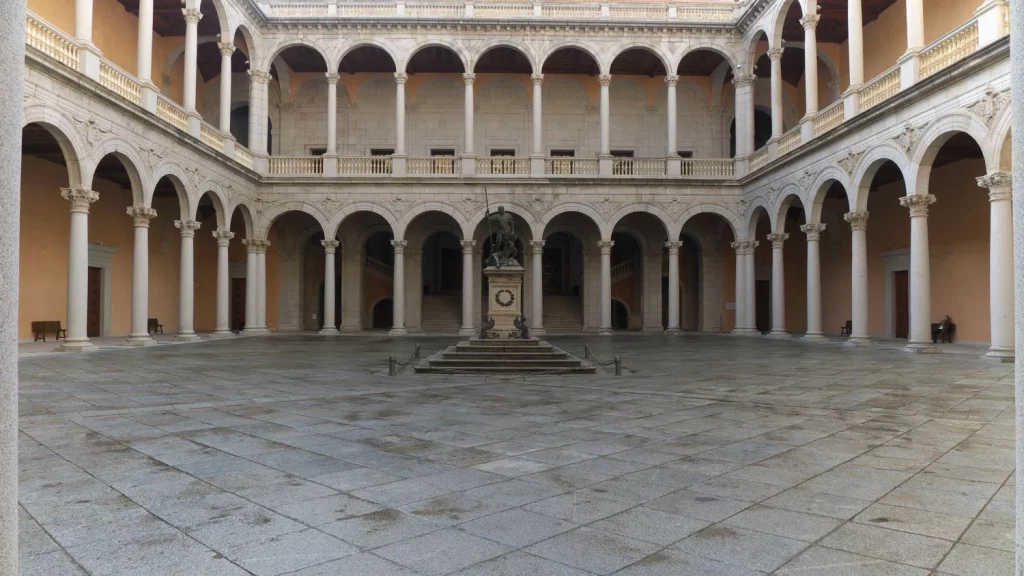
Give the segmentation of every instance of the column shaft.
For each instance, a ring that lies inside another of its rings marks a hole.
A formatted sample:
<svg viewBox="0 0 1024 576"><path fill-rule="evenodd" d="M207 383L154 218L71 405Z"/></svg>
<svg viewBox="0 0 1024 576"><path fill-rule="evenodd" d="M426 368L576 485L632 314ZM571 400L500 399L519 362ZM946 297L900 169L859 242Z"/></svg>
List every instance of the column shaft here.
<svg viewBox="0 0 1024 576"><path fill-rule="evenodd" d="M474 249L476 242L472 240L461 240L462 254L462 288L461 301L462 307L462 325L460 329L460 335L470 336L474 334L473 305L473 301Z"/></svg>
<svg viewBox="0 0 1024 576"><path fill-rule="evenodd" d="M911 249L909 278L910 282L910 335L907 350L917 352L933 350L930 327L931 304L930 297L930 262L928 228L928 206L936 200L933 195L911 195L900 198L901 205L910 208L911 228Z"/></svg>
<svg viewBox="0 0 1024 576"><path fill-rule="evenodd" d="M465 87L464 92L464 146L463 155L474 155L474 88L475 74L471 73L463 73Z"/></svg>
<svg viewBox="0 0 1024 576"><path fill-rule="evenodd" d="M869 213L863 212L851 212L844 215L844 219L851 224L852 233L851 260L852 264L851 275L851 315L852 327L848 345L862 345L870 342L868 327L868 282L866 229Z"/></svg>
<svg viewBox="0 0 1024 576"><path fill-rule="evenodd" d="M600 90L600 142L601 148L600 153L603 157L610 155L610 103L609 88L611 79L611 75L606 74L599 76Z"/></svg>
<svg viewBox="0 0 1024 576"><path fill-rule="evenodd" d="M93 0L75 0L75 39L81 41L91 44L92 40L93 4Z"/></svg>
<svg viewBox="0 0 1024 576"><path fill-rule="evenodd" d="M994 173L978 179L979 186L989 189L990 209L990 347L986 357L1003 361L1014 361L1015 344L1014 323L1015 307L1014 303L1013 240L1013 214L1011 198L1011 178L1009 173Z"/></svg>
<svg viewBox="0 0 1024 576"><path fill-rule="evenodd" d="M820 234L825 228L825 224L810 224L801 226L801 230L806 234L807 242L807 329L804 339L812 341L825 340L821 325L822 321L820 254Z"/></svg>
<svg viewBox="0 0 1024 576"><path fill-rule="evenodd" d="M148 263L149 259L148 248L148 238L149 220L156 216L156 212L151 208L144 206L133 206L127 208L127 212L134 220L133 272L131 305L131 331L126 343L130 345L150 345L154 343L148 333L148 282L149 276Z"/></svg>
<svg viewBox="0 0 1024 576"><path fill-rule="evenodd" d="M924 38L924 17L923 0L907 0L906 4L907 16L907 38L908 52L921 48L925 45Z"/></svg>
<svg viewBox="0 0 1024 576"><path fill-rule="evenodd" d="M153 20L153 0L140 0L139 4L138 19L137 62L137 76L139 81L143 83L151 82L152 60Z"/></svg>
<svg viewBox="0 0 1024 576"><path fill-rule="evenodd" d="M257 278L257 292L256 296L257 300L257 328L262 332L266 332L267 328L266 311L267 307L266 274L266 246L256 254Z"/></svg>
<svg viewBox="0 0 1024 576"><path fill-rule="evenodd" d="M540 240L538 241L531 241L531 264L532 268L531 275L531 295L532 317L527 321L533 335L543 335L545 331L543 324L543 248L546 241Z"/></svg>
<svg viewBox="0 0 1024 576"><path fill-rule="evenodd" d="M600 250L601 265L600 278L600 316L599 335L612 335L611 309L611 266L610 262L611 250L614 245L614 241L608 240L603 240L597 243Z"/></svg>
<svg viewBox="0 0 1024 576"><path fill-rule="evenodd" d="M337 84L340 77L338 73L327 73L328 91L327 124L327 147L325 155L332 156L337 155Z"/></svg>
<svg viewBox="0 0 1024 576"><path fill-rule="evenodd" d="M848 43L850 87L858 87L864 83L863 21L861 5L861 0L848 0Z"/></svg>
<svg viewBox="0 0 1024 576"><path fill-rule="evenodd" d="M745 255L745 263L746 271L744 276L746 297L745 295L746 327L753 332L759 332L756 321L755 266L755 251L760 242L752 241L749 249Z"/></svg>
<svg viewBox="0 0 1024 576"><path fill-rule="evenodd" d="M184 65L183 98L183 107L188 111L196 111L196 79L198 35L198 23L202 16L198 8L183 9L186 25Z"/></svg>
<svg viewBox="0 0 1024 576"><path fill-rule="evenodd" d="M790 234L782 233L768 234L768 240L772 242L773 253L772 266L772 327L770 335L774 337L788 337L785 326L785 283L784 260L784 243L788 238Z"/></svg>
<svg viewBox="0 0 1024 576"><path fill-rule="evenodd" d="M746 259L743 246L745 242L733 242L731 245L735 252L735 282L734 289L735 295L734 326L733 333L740 334L745 333L747 329L746 299L745 294Z"/></svg>
<svg viewBox="0 0 1024 576"><path fill-rule="evenodd" d="M181 232L179 284L179 315L177 339L188 341L199 340L194 331L194 239L195 231L199 229L200 223L192 220L180 221L175 221L175 225Z"/></svg>
<svg viewBox="0 0 1024 576"><path fill-rule="evenodd" d="M813 116L819 111L818 92L818 60L816 42L816 27L819 17L812 13L801 19L805 32L804 47L805 63L805 86L806 116Z"/></svg>
<svg viewBox="0 0 1024 576"><path fill-rule="evenodd" d="M258 293L257 289L258 281L256 248L254 244L255 240L246 239L242 241L248 248L246 263L246 291L245 322L244 331L247 333L253 333L258 331L258 322L257 301Z"/></svg>
<svg viewBox="0 0 1024 576"><path fill-rule="evenodd" d="M322 240L321 243L325 249L325 274L323 298L324 298L323 309L323 326L321 333L332 335L338 333L336 318L335 302L336 274L335 269L336 251L340 241L334 239L329 240Z"/></svg>
<svg viewBox="0 0 1024 576"><path fill-rule="evenodd" d="M218 230L213 232L213 236L217 239L217 269L216 302L216 314L215 329L211 336L218 337L224 337L232 335L229 317L229 287L230 283L229 272L229 241L234 237L234 233L226 230Z"/></svg>
<svg viewBox="0 0 1024 576"><path fill-rule="evenodd" d="M666 157L673 157L678 155L677 138L677 86L678 76L666 77L667 95L667 140Z"/></svg>
<svg viewBox="0 0 1024 576"><path fill-rule="evenodd" d="M221 65L219 115L219 127L220 131L226 134L230 133L230 124L232 93L232 69L231 60L235 47L233 43L227 42L219 45L222 57Z"/></svg>
<svg viewBox="0 0 1024 576"><path fill-rule="evenodd" d="M533 100L532 107L532 154L539 156L544 156L545 152L543 147L542 130L542 94L543 74L533 74L532 79L533 91L532 96Z"/></svg>
<svg viewBox="0 0 1024 576"><path fill-rule="evenodd" d="M92 349L87 333L88 257L88 223L89 205L99 199L98 194L91 190L79 188L62 189L62 197L70 202L70 220L67 301L67 336L58 350L71 351L80 351Z"/></svg>
<svg viewBox="0 0 1024 576"><path fill-rule="evenodd" d="M396 84L396 131L395 156L406 156L406 115L405 92L405 87L407 79L407 74L395 72Z"/></svg>
<svg viewBox="0 0 1024 576"><path fill-rule="evenodd" d="M679 252L682 242L680 241L669 241L664 244L668 250L668 313L667 332L680 332L680 315L679 302L680 282L679 259Z"/></svg>
<svg viewBox="0 0 1024 576"><path fill-rule="evenodd" d="M755 144L752 123L753 105L753 87L756 78L752 75L738 75L733 78L735 89L735 112L736 156L745 156L753 153Z"/></svg>
<svg viewBox="0 0 1024 576"><path fill-rule="evenodd" d="M778 139L784 134L783 113L783 100L781 60L783 52L783 48L773 48L768 51L771 67L771 105L772 127L772 138Z"/></svg>
<svg viewBox="0 0 1024 576"><path fill-rule="evenodd" d="M392 240L391 243L394 248L393 279L393 326L390 332L391 335L403 335L407 333L405 325L405 250L407 246L407 241L403 240Z"/></svg>

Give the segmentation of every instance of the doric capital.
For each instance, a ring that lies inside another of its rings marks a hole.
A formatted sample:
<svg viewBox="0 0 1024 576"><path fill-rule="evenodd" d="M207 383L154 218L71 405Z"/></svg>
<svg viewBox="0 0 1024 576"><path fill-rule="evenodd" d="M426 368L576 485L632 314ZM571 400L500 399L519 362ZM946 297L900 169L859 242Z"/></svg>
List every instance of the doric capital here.
<svg viewBox="0 0 1024 576"><path fill-rule="evenodd" d="M247 253L261 254L265 254L271 244L269 240L253 239L245 239L241 242L247 247Z"/></svg>
<svg viewBox="0 0 1024 576"><path fill-rule="evenodd" d="M98 193L89 189L83 188L61 188L61 196L70 203L70 212L77 212L88 213L90 204L97 201L99 197Z"/></svg>
<svg viewBox="0 0 1024 576"><path fill-rule="evenodd" d="M600 86L605 87L609 86L612 78L611 74L602 74L598 76L598 81Z"/></svg>
<svg viewBox="0 0 1024 576"><path fill-rule="evenodd" d="M544 80L544 74L531 74L531 78L533 85L538 86L542 85Z"/></svg>
<svg viewBox="0 0 1024 576"><path fill-rule="evenodd" d="M216 239L217 245L220 246L227 247L232 239L234 238L235 234L228 230L216 230L212 232L212 236Z"/></svg>
<svg viewBox="0 0 1024 576"><path fill-rule="evenodd" d="M197 25L203 16L198 8L187 8L181 10L186 24Z"/></svg>
<svg viewBox="0 0 1024 576"><path fill-rule="evenodd" d="M800 230L805 233L808 242L820 240L820 233L826 229L826 224L820 223L818 224L806 224L800 226Z"/></svg>
<svg viewBox="0 0 1024 576"><path fill-rule="evenodd" d="M784 48L780 47L776 47L774 48L770 48L766 53L770 61L780 61L782 58L784 52Z"/></svg>
<svg viewBox="0 0 1024 576"><path fill-rule="evenodd" d="M474 250L476 245L476 241L472 240L461 240L460 244L462 248L462 254L472 254Z"/></svg>
<svg viewBox="0 0 1024 576"><path fill-rule="evenodd" d="M866 230L869 217L869 212L865 211L854 211L844 214L844 220L850 224L852 230L857 230L861 231Z"/></svg>
<svg viewBox="0 0 1024 576"><path fill-rule="evenodd" d="M820 17L815 14L809 14L800 19L800 23L805 30L814 30L819 22Z"/></svg>
<svg viewBox="0 0 1024 576"><path fill-rule="evenodd" d="M135 205L127 207L126 212L133 220L134 227L148 227L151 219L156 217L157 213L153 208L142 205Z"/></svg>
<svg viewBox="0 0 1024 576"><path fill-rule="evenodd" d="M175 220L174 223L175 227L179 229L183 238L194 238L196 230L200 229L201 223L194 220Z"/></svg>
<svg viewBox="0 0 1024 576"><path fill-rule="evenodd" d="M337 249L340 244L339 240L333 239L329 240L325 239L320 241L321 244L324 248L326 254L335 254Z"/></svg>
<svg viewBox="0 0 1024 576"><path fill-rule="evenodd" d="M602 255L606 255L611 253L611 250L615 243L614 241L610 240L602 240L597 243L599 248Z"/></svg>
<svg viewBox="0 0 1024 576"><path fill-rule="evenodd" d="M910 194L899 199L901 205L909 209L911 218L918 217L927 217L928 213L928 207L936 201L935 196L930 194L919 195L917 194Z"/></svg>
<svg viewBox="0 0 1024 576"><path fill-rule="evenodd" d="M471 86L474 84L476 77L476 73L463 73L463 78L465 86Z"/></svg>
<svg viewBox="0 0 1024 576"><path fill-rule="evenodd" d="M406 247L407 249L408 241L404 240L391 240L390 242L393 247L395 254L404 254Z"/></svg>
<svg viewBox="0 0 1024 576"><path fill-rule="evenodd" d="M545 240L531 240L530 245L531 253L536 256L537 255L542 255L545 244Z"/></svg>
<svg viewBox="0 0 1024 576"><path fill-rule="evenodd" d="M735 74L732 80L733 83L736 88L744 88L752 86L756 80L756 76L752 74Z"/></svg>
<svg viewBox="0 0 1024 576"><path fill-rule="evenodd" d="M677 85L679 79L679 75L667 75L664 79L665 84L673 87Z"/></svg>
<svg viewBox="0 0 1024 576"><path fill-rule="evenodd" d="M773 249L777 249L781 250L785 241L789 238L789 233L772 233L767 235L767 239L772 243Z"/></svg>
<svg viewBox="0 0 1024 576"><path fill-rule="evenodd" d="M1010 174L1005 172L996 172L976 179L979 187L988 189L990 202L1007 201L1011 199L1011 191L1012 179Z"/></svg>
<svg viewBox="0 0 1024 576"><path fill-rule="evenodd" d="M328 85L337 85L340 78L340 74L333 72L326 72L325 75Z"/></svg>
<svg viewBox="0 0 1024 576"><path fill-rule="evenodd" d="M220 52L222 56L232 56L236 49L235 43L231 42L223 42L217 44Z"/></svg>
<svg viewBox="0 0 1024 576"><path fill-rule="evenodd" d="M396 84L401 85L406 85L408 78L408 74L404 72L395 72L394 75Z"/></svg>
<svg viewBox="0 0 1024 576"><path fill-rule="evenodd" d="M674 256L678 255L679 251L683 244L683 241L668 241L663 244L668 250L669 256Z"/></svg>
<svg viewBox="0 0 1024 576"><path fill-rule="evenodd" d="M249 70L248 72L250 79L250 81L259 84L269 84L272 79L272 75L268 72L259 70Z"/></svg>

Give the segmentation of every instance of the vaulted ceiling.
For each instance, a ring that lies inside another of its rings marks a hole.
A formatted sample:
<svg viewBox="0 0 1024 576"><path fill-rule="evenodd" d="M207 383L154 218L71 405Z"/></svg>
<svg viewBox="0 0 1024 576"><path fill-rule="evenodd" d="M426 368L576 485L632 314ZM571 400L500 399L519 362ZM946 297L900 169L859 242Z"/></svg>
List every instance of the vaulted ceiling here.
<svg viewBox="0 0 1024 576"><path fill-rule="evenodd" d="M848 0L817 0L820 18L816 31L816 38L818 42L841 44L847 40L848 34ZM783 28L783 39L792 42L804 42L804 30L799 21L802 15L799 5L795 0L787 13ZM879 17L881 13L897 2L895 0L861 0L862 20L865 26Z"/></svg>
<svg viewBox="0 0 1024 576"><path fill-rule="evenodd" d="M184 36L186 26L182 12L183 4L181 0L153 0L154 8L154 31L161 36ZM220 23L213 2L207 1L201 3L200 11L203 16L198 25L199 35L204 36L214 36L220 33ZM139 12L139 0L118 0L124 7L127 12L137 16Z"/></svg>

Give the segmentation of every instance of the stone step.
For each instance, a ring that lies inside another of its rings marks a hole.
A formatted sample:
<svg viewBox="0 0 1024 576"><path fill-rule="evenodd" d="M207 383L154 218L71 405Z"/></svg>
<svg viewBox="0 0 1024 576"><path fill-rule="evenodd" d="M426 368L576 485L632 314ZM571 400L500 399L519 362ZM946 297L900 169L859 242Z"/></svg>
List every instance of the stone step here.
<svg viewBox="0 0 1024 576"><path fill-rule="evenodd" d="M455 351L462 352L521 352L542 353L555 351L557 349L546 343L539 344L534 346L512 345L503 345L499 344L487 345L479 345L462 342L452 347Z"/></svg>
<svg viewBox="0 0 1024 576"><path fill-rule="evenodd" d="M466 368L467 372L482 374L530 374L532 373L540 375L556 370L561 374L569 374L592 375L597 373L596 367L590 365L581 365L576 367L565 368L530 367L508 366L478 367ZM457 367L443 367L431 365L415 366L415 372L422 374L441 374L450 373L461 369Z"/></svg>
<svg viewBox="0 0 1024 576"><path fill-rule="evenodd" d="M527 374L554 371L558 373L587 374L596 374L596 367L584 362L562 350L536 338L525 340L503 339L473 339L461 342L433 355L413 368L418 373L468 372L477 373L518 373Z"/></svg>
<svg viewBox="0 0 1024 576"><path fill-rule="evenodd" d="M460 346L465 345L477 347L538 347L543 343L538 338L524 339L485 339L473 338L467 341L463 341L458 344ZM545 344L550 347L546 342Z"/></svg>
<svg viewBox="0 0 1024 576"><path fill-rule="evenodd" d="M534 353L512 352L491 352L487 351L479 352L453 351L445 351L442 355L443 359L482 360L563 360L568 358L568 354L564 352L542 352Z"/></svg>

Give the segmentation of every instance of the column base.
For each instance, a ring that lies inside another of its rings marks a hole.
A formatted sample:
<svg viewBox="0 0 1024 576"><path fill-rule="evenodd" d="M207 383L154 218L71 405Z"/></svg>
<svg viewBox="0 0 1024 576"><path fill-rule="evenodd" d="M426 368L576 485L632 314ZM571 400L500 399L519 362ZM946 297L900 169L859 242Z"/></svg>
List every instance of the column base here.
<svg viewBox="0 0 1024 576"><path fill-rule="evenodd" d="M175 340L179 342L196 342L202 339L194 332L189 333L180 333L175 336Z"/></svg>
<svg viewBox="0 0 1024 576"><path fill-rule="evenodd" d="M982 356L982 359L1002 363L1015 363L1015 352L1014 348L1010 348L999 346L992 346L986 354Z"/></svg>
<svg viewBox="0 0 1024 576"><path fill-rule="evenodd" d="M682 330L680 328L676 327L670 327L666 329L663 331L667 334L674 335L680 335L682 334Z"/></svg>
<svg viewBox="0 0 1024 576"><path fill-rule="evenodd" d="M804 335L801 339L803 341L816 343L819 342L827 342L830 340L823 333L818 332L814 333L808 333Z"/></svg>
<svg viewBox="0 0 1024 576"><path fill-rule="evenodd" d="M246 328L241 331L242 335L251 336L269 334L269 330L265 328Z"/></svg>
<svg viewBox="0 0 1024 576"><path fill-rule="evenodd" d="M930 342L925 343L917 342L912 342L907 344L903 349L905 352L917 354L928 354L939 353L938 348Z"/></svg>
<svg viewBox="0 0 1024 576"><path fill-rule="evenodd" d="M788 339L793 336L784 330L773 330L766 336L774 339Z"/></svg>
<svg viewBox="0 0 1024 576"><path fill-rule="evenodd" d="M359 326L345 325L340 326L340 332L347 333L352 333L361 332L362 328Z"/></svg>
<svg viewBox="0 0 1024 576"><path fill-rule="evenodd" d="M734 328L731 333L738 336L754 336L761 334L757 330L750 328Z"/></svg>
<svg viewBox="0 0 1024 576"><path fill-rule="evenodd" d="M403 336L408 335L408 330L404 327L395 327L390 329L388 333L389 336Z"/></svg>
<svg viewBox="0 0 1024 576"><path fill-rule="evenodd" d="M209 333L209 338L214 339L234 338L237 335L229 330L216 330L210 334Z"/></svg>
<svg viewBox="0 0 1024 576"><path fill-rule="evenodd" d="M542 327L531 327L530 332L531 336L538 337L546 335L546 330Z"/></svg>
<svg viewBox="0 0 1024 576"><path fill-rule="evenodd" d="M874 345L869 337L863 336L858 336L856 337L849 337L847 341L844 342L844 346L851 347L866 347Z"/></svg>
<svg viewBox="0 0 1024 576"><path fill-rule="evenodd" d="M139 347L152 346L158 344L147 334L145 335L131 335L124 341L124 345L128 346Z"/></svg>
<svg viewBox="0 0 1024 576"><path fill-rule="evenodd" d="M477 333L476 329L472 327L464 327L459 329L458 336L475 336Z"/></svg>
<svg viewBox="0 0 1024 576"><path fill-rule="evenodd" d="M614 334L614 330L610 328L598 328L597 333L600 336L611 336Z"/></svg>
<svg viewBox="0 0 1024 576"><path fill-rule="evenodd" d="M66 340L54 348L54 351L68 353L86 353L98 351L100 349L87 339L82 340L72 341Z"/></svg>
<svg viewBox="0 0 1024 576"><path fill-rule="evenodd" d="M325 336L335 336L340 334L339 329L332 327L323 327L318 333Z"/></svg>

